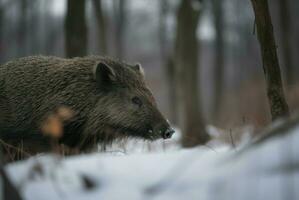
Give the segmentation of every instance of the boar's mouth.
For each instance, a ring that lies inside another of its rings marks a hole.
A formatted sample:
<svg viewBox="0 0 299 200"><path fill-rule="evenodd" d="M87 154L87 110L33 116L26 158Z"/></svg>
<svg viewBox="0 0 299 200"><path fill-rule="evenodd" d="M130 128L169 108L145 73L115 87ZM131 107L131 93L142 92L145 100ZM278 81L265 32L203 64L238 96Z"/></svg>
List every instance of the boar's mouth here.
<svg viewBox="0 0 299 200"><path fill-rule="evenodd" d="M148 131L148 129L144 129L138 128L128 127L116 125L107 125L104 131L104 134L107 135L111 135L113 134L115 138L125 138L130 137L143 139L153 141L162 138L160 135L156 134L155 135L152 131Z"/></svg>

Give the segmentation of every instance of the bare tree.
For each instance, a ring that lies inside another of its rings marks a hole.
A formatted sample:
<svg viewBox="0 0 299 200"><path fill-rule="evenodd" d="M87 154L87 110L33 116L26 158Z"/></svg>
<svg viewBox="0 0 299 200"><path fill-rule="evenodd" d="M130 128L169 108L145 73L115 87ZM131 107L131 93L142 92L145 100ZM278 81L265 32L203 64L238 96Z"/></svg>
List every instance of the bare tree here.
<svg viewBox="0 0 299 200"><path fill-rule="evenodd" d="M104 10L102 8L102 0L93 0L93 3L98 26L99 44L99 49L103 54L107 54L108 50L107 41L106 26L106 22L104 14Z"/></svg>
<svg viewBox="0 0 299 200"><path fill-rule="evenodd" d="M67 11L65 19L65 43L66 57L84 56L87 52L87 30L85 16L85 0L67 0Z"/></svg>
<svg viewBox="0 0 299 200"><path fill-rule="evenodd" d="M18 26L18 30L16 40L17 38L18 48L18 56L23 56L28 52L27 43L26 45L27 37L27 20L26 20L28 16L28 4L27 0L21 0L19 3L19 9Z"/></svg>
<svg viewBox="0 0 299 200"><path fill-rule="evenodd" d="M164 64L166 70L166 76L168 84L168 92L170 115L170 119L172 124L178 125L178 111L177 107L178 103L178 99L177 101L178 96L176 88L175 66L174 62L174 58L171 56L170 55Z"/></svg>
<svg viewBox="0 0 299 200"><path fill-rule="evenodd" d="M214 118L217 118L219 114L220 105L222 101L223 95L223 75L225 62L224 57L224 22L223 17L224 19L223 10L223 0L212 0L212 7L214 19L214 25L216 34L215 45L215 52L214 79L214 100L213 109L214 107L213 114Z"/></svg>
<svg viewBox="0 0 299 200"><path fill-rule="evenodd" d="M11 183L11 181L8 176L6 170L4 169L5 161L3 151L4 147L5 148L2 143L0 146L0 200L19 200L23 199L21 198L19 193L15 186Z"/></svg>
<svg viewBox="0 0 299 200"><path fill-rule="evenodd" d="M29 18L27 24L28 28L28 46L29 50L28 54L38 54L40 51L40 44L41 46L39 27L41 23L40 20L41 18L39 14L39 8L41 1L30 1L30 3L28 5L29 14Z"/></svg>
<svg viewBox="0 0 299 200"><path fill-rule="evenodd" d="M58 41L61 36L61 34L60 30L56 24L51 20L55 20L47 12L43 23L49 24L47 26L47 31L45 35L43 51L47 54L54 54L55 50L55 46L56 42L53 41ZM44 8L42 8L46 11L50 6L52 2L53 1L45 1ZM53 23L50 23L51 22Z"/></svg>
<svg viewBox="0 0 299 200"><path fill-rule="evenodd" d="M125 32L126 12L126 0L118 0L113 2L115 3L114 6L115 12L116 18L115 16L116 22L116 32L115 30L116 36L116 56L119 58L123 58L124 54L124 44Z"/></svg>
<svg viewBox="0 0 299 200"><path fill-rule="evenodd" d="M0 179L1 183L0 188L1 186L0 194L0 198L4 200L20 200L22 199L18 191L14 185L12 184L10 179L7 174L7 173L4 168L3 165L1 165L0 170Z"/></svg>
<svg viewBox="0 0 299 200"><path fill-rule="evenodd" d="M290 41L292 37L291 34L291 21L289 5L289 0L279 0L279 1L280 23L282 36L281 37L282 51L284 64L285 66L286 82L288 86L293 84L294 83L294 79L293 74L294 73L293 68L293 61L291 49L291 41Z"/></svg>
<svg viewBox="0 0 299 200"><path fill-rule="evenodd" d="M165 76L167 81L169 102L168 102L170 113L170 119L173 124L177 124L177 111L176 107L177 105L176 96L175 73L173 55L172 55L167 51L168 49L167 32L166 34L167 28L167 21L166 23L167 13L169 12L168 8L169 8L168 0L161 0L160 2L159 23L159 33L158 33L160 45L160 55L162 66L164 66L165 72Z"/></svg>
<svg viewBox="0 0 299 200"><path fill-rule="evenodd" d="M267 91L270 107L272 118L272 120L285 116L289 115L289 109L285 99L284 94L279 63L276 50L276 45L273 31L273 27L271 19L267 0L251 0L254 9L256 26L257 30L258 38L260 45L262 56L264 74L266 79Z"/></svg>
<svg viewBox="0 0 299 200"><path fill-rule="evenodd" d="M167 47L166 30L167 23L166 22L166 18L168 10L168 1L166 0L160 0L159 20L159 33L160 51L161 60L164 64L166 61L168 56L166 51Z"/></svg>
<svg viewBox="0 0 299 200"><path fill-rule="evenodd" d="M3 5L1 2L0 7L0 62L2 61L3 57L3 49L4 51L3 46L3 31L4 33L3 24L4 24L3 21L4 14L3 11L4 11L3 9Z"/></svg>
<svg viewBox="0 0 299 200"><path fill-rule="evenodd" d="M177 15L177 25L175 47L175 70L178 93L178 102L181 106L179 111L183 113L182 124L183 129L182 144L185 147L191 147L199 144L203 144L208 141L209 137L205 130L205 128L200 107L198 83L198 43L196 33L198 23L201 10L200 11L199 1L186 0L182 0Z"/></svg>

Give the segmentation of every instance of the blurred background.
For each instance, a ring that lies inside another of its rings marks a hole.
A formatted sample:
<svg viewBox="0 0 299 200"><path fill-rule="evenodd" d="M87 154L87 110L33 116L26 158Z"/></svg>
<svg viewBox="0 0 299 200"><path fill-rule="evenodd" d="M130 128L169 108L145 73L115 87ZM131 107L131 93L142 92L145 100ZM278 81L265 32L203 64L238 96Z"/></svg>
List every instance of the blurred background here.
<svg viewBox="0 0 299 200"><path fill-rule="evenodd" d="M173 124L192 135L204 131L205 125L210 124L233 131L237 131L239 127L251 126L258 130L271 122L270 112L268 104L260 51L254 26L254 14L249 0L0 0L0 60L2 64L15 58L37 54L70 57L89 55L105 55L121 59L131 63L140 62L145 69L147 82L154 94L161 110ZM272 0L269 1L282 73L286 97L291 111L294 112L299 106L299 22L299 1L293 0ZM185 146L193 145L185 141Z"/></svg>

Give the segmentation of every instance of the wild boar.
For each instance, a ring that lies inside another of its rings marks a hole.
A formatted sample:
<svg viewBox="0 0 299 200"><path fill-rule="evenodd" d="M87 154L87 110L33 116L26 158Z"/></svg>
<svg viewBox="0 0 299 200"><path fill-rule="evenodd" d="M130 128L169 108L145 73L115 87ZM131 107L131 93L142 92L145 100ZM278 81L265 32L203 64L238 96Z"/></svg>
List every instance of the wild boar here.
<svg viewBox="0 0 299 200"><path fill-rule="evenodd" d="M80 57L69 59L45 56L31 56L10 61L0 67L0 135L3 140L26 141L33 146L38 142L41 146L46 145L45 137L41 132L41 127L46 118L61 107L66 107L74 112L74 116L63 124L64 134L59 140L60 143L83 150L89 149L100 143L107 143L121 138L136 137L147 140L166 139L171 137L174 132L167 121L159 111L152 93L145 84L143 70L140 64L131 65L114 59L96 56Z"/></svg>

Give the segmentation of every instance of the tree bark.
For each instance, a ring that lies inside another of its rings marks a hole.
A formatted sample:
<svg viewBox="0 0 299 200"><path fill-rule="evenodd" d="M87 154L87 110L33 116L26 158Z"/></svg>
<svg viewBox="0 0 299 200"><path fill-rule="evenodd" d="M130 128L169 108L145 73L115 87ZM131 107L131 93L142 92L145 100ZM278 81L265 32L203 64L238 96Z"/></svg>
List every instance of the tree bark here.
<svg viewBox="0 0 299 200"><path fill-rule="evenodd" d="M223 0L213 0L212 3L214 19L214 25L216 34L215 43L215 55L214 76L214 98L213 113L213 117L215 120L219 116L220 108L223 96L223 81L224 63L225 65L224 56L224 30L223 22L224 24L223 17L224 17L223 12Z"/></svg>
<svg viewBox="0 0 299 200"><path fill-rule="evenodd" d="M289 109L285 99L283 88L279 63L276 50L275 37L274 39L273 27L271 19L267 0L251 0L253 7L255 15L255 19L257 30L258 38L260 45L262 56L264 74L266 79L267 93L270 106L271 114L273 121L280 117L289 116Z"/></svg>
<svg viewBox="0 0 299 200"><path fill-rule="evenodd" d="M294 79L293 74L294 73L293 68L293 64L291 48L291 36L290 23L291 25L290 11L288 6L289 1L287 0L279 0L280 23L281 33L281 34L282 54L285 67L285 79L288 86L292 85L294 83Z"/></svg>
<svg viewBox="0 0 299 200"><path fill-rule="evenodd" d="M93 3L98 26L99 44L99 49L103 54L107 54L108 50L107 49L107 41L106 26L106 22L103 9L102 8L102 0L93 0Z"/></svg>
<svg viewBox="0 0 299 200"><path fill-rule="evenodd" d="M182 124L183 131L182 140L182 145L185 147L192 147L197 145L206 143L209 138L208 134L206 133L201 111L199 105L200 105L198 89L198 47L196 34L197 26L199 20L200 10L193 9L191 0L182 0L177 15L177 22L175 54L175 65L178 94L178 100L181 105L179 111L183 113Z"/></svg>
<svg viewBox="0 0 299 200"><path fill-rule="evenodd" d="M68 0L67 3L67 11L65 21L65 43L66 57L68 57L85 56L87 53L87 30L85 16L85 0Z"/></svg>

